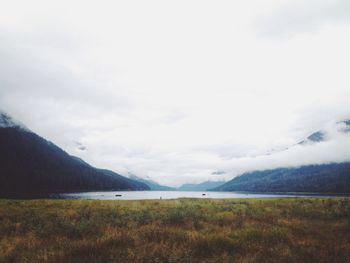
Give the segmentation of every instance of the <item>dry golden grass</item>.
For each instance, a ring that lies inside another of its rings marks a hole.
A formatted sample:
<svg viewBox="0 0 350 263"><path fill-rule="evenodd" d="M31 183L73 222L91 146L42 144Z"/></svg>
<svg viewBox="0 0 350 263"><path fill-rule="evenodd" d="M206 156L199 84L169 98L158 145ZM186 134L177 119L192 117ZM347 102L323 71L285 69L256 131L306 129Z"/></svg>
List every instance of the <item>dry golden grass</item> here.
<svg viewBox="0 0 350 263"><path fill-rule="evenodd" d="M110 262L265 262L350 262L350 198L284 198L282 199L235 199L227 200L191 199L144 201L34 200L28 201L0 200L0 262Z"/></svg>

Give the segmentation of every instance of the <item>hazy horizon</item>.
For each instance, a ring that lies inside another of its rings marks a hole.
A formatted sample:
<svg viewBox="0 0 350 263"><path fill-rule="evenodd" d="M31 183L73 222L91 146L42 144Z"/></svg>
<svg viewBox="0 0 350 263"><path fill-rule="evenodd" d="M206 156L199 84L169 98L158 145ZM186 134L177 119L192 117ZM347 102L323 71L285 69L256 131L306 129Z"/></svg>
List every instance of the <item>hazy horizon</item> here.
<svg viewBox="0 0 350 263"><path fill-rule="evenodd" d="M214 180L228 180L246 171L311 164L350 161L350 134L343 132L345 125L338 122L350 119L350 80L349 75L350 47L350 2L344 0L272 1L219 2L190 0L173 2L155 1L130 1L126 2L104 1L95 2L83 1L12 1L3 4L0 13L0 108L38 134L55 143L71 154L79 157L97 167L107 168L125 175L129 172L170 186ZM324 142L295 145L318 130L327 131Z"/></svg>

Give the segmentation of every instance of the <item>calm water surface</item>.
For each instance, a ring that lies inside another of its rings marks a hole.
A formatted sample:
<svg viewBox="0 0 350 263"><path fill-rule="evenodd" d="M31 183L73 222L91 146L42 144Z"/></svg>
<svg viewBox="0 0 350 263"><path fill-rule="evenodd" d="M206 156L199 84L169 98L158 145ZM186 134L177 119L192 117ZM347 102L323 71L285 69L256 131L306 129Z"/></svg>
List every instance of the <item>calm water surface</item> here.
<svg viewBox="0 0 350 263"><path fill-rule="evenodd" d="M60 197L66 199L83 199L106 200L138 200L161 199L166 199L189 198L213 198L217 199L230 198L261 198L284 197L303 197L311 195L293 194L254 194L248 193L226 192L211 192L201 191L203 192L196 191L190 192L192 191L109 191L107 192L92 192L74 193L70 193L60 194Z"/></svg>

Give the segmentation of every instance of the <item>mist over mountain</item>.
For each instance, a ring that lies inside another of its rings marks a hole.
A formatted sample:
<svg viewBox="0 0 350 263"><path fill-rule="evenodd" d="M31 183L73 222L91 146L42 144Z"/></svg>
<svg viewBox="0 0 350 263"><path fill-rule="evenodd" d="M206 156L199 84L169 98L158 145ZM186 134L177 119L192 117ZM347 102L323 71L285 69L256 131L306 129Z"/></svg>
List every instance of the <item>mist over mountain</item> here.
<svg viewBox="0 0 350 263"><path fill-rule="evenodd" d="M350 126L350 120L338 122L334 125L322 130L316 131L303 140L287 149L258 157L254 161L266 158L273 158L277 160L283 156L280 162L273 163L278 167L274 168L266 161L266 168L249 172L242 172L239 177L229 178L229 168L215 170L211 176L218 178L227 177L230 181L225 183L222 179L215 181L208 180L197 184L184 184L177 188L163 185L151 179L138 177L129 172L128 178L107 169L97 169L78 157L70 155L51 142L44 139L29 130L26 126L2 111L0 117L0 168L1 172L0 181L0 196L36 196L61 192L109 190L163 190L202 191L213 189L224 191L255 191L268 192L272 191L339 192L348 192L348 180L349 176L348 163L332 164L313 163L299 166L285 164L289 154L295 151L302 153L312 150L316 147L322 147L330 142L337 142L341 140L348 141ZM312 158L316 154L310 152ZM319 152L325 152L326 148Z"/></svg>
<svg viewBox="0 0 350 263"><path fill-rule="evenodd" d="M306 137L306 138L295 144L290 146L284 147L281 149L272 149L265 154L270 155L277 152L284 151L291 149L291 148L300 145L298 146L303 146L312 145L316 143L324 142L333 138L331 137L334 136L334 132L341 134L346 134L350 132L350 120L344 120L346 121L341 121L334 123L334 125L328 127L328 129L316 131Z"/></svg>
<svg viewBox="0 0 350 263"><path fill-rule="evenodd" d="M31 130L96 167L104 167L123 175L129 172L155 181L162 185L174 187L187 183L230 179L247 171L333 162L350 161L349 136L342 132L329 132L328 126L350 118L350 81L347 64L350 59L350 37L349 0L296 1L288 0L278 1L224 1L220 4L198 1L157 3L116 1L109 3L74 1L40 1L36 4L22 0L20 4L16 1L6 1L0 10L0 106L17 119L23 121ZM220 170L223 174L212 174Z"/></svg>
<svg viewBox="0 0 350 263"><path fill-rule="evenodd" d="M261 164L259 169L248 169L221 186L212 188L211 190L230 191L276 192L310 192L333 193L350 193L350 162L347 162L347 146L349 142L350 120L346 120L330 124L322 130L315 131L298 143L283 149L271 151L267 154L257 156L256 160L265 160L265 164ZM293 158L299 158L305 156L304 162L293 163ZM288 162L289 158L292 161Z"/></svg>
<svg viewBox="0 0 350 263"><path fill-rule="evenodd" d="M329 131L325 130L320 130L311 134L305 139L299 142L298 144L303 145L313 143L317 143L325 141L327 141L329 138L331 136ZM344 120L346 121L341 121L336 123L336 129L339 133L343 133L344 134L350 132L350 120Z"/></svg>
<svg viewBox="0 0 350 263"><path fill-rule="evenodd" d="M150 189L150 190L159 191L171 191L176 190L175 188L167 186L161 185L158 183L150 179L145 179L137 176L133 174L129 173L127 177L135 181L141 182L147 185Z"/></svg>
<svg viewBox="0 0 350 263"><path fill-rule="evenodd" d="M29 130L5 113L1 112L0 118L0 196L19 197L28 197L43 196L49 194L63 192L86 191L115 190L147 190L150 188L143 183L126 178L112 171L94 168L80 158L70 155L54 144L37 135Z"/></svg>

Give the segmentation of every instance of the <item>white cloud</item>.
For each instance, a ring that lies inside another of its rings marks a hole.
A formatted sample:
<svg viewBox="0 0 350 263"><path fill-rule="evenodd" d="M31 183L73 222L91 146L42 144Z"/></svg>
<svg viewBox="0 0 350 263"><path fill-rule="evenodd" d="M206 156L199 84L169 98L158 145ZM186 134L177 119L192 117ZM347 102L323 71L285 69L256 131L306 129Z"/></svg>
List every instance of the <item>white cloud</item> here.
<svg viewBox="0 0 350 263"><path fill-rule="evenodd" d="M246 170L273 167L277 165L301 165L304 161L317 162L331 160L342 160L348 156L331 143L327 151L328 159L318 153L325 144L314 154L302 149L267 157L256 157L273 148L283 148L299 141L328 123L350 117L350 95L348 69L350 38L350 25L346 24L346 13L340 10L339 5L348 6L344 1L335 1L331 14L322 11L311 24L317 25L317 31L313 30L306 18L314 7L324 11L330 5L330 1L311 1L303 5L304 19L297 25L289 23L285 11L292 17L300 2L260 1L253 0L244 2L220 1L215 3L210 1L130 1L126 2L104 1L99 2L79 1L12 1L4 4L0 12L0 106L39 134L53 141L71 153L79 156L97 166L124 172L128 171L173 185L185 182L197 182L222 176L229 177ZM283 41L277 38L260 38L267 32L294 36ZM265 17L258 34L253 26L260 17ZM270 27L281 18L286 20L279 29ZM219 170L228 172L219 176L211 173ZM77 141L87 149L82 151L77 148ZM315 156L307 159L300 151Z"/></svg>
<svg viewBox="0 0 350 263"><path fill-rule="evenodd" d="M257 28L261 35L272 37L289 37L301 32L302 33L308 33L318 31L328 25L348 23L350 22L350 2L347 0L310 0L306 1L300 0L287 0L279 2L281 4L267 14L265 13L257 18L256 23Z"/></svg>

